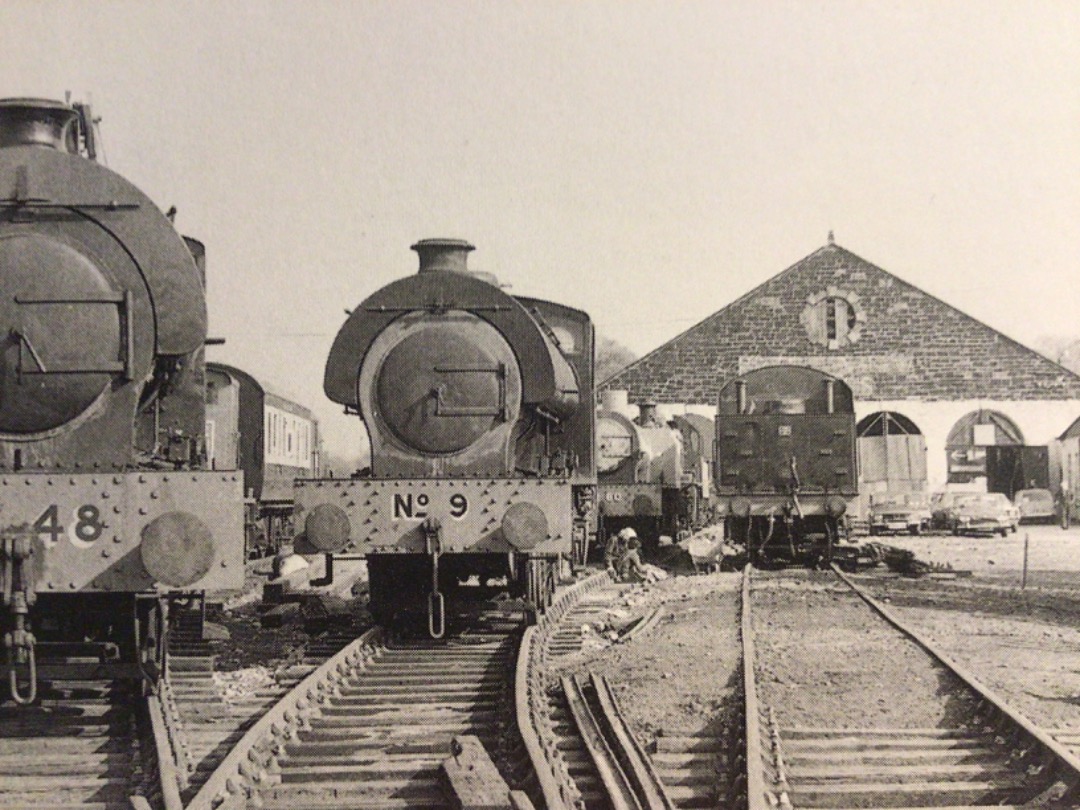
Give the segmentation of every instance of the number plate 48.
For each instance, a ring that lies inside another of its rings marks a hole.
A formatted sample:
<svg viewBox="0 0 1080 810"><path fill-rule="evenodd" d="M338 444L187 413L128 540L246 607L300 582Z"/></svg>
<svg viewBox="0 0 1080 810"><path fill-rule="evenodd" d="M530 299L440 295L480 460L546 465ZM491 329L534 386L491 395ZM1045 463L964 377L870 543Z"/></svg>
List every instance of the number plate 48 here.
<svg viewBox="0 0 1080 810"><path fill-rule="evenodd" d="M33 530L41 537L46 548L51 549L58 544L62 536L66 536L76 548L88 548L100 538L105 528L98 507L92 504L79 505L68 515L61 515L58 504L49 504L33 524Z"/></svg>

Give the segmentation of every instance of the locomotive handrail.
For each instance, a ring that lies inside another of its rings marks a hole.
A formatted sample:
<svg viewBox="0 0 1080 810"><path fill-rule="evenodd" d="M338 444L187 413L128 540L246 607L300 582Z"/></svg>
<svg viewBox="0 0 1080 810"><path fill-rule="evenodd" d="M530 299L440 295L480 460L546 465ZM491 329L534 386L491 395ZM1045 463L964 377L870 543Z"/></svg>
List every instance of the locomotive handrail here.
<svg viewBox="0 0 1080 810"><path fill-rule="evenodd" d="M277 751L319 712L318 704L324 703L346 674L365 664L383 640L384 628L376 627L363 634L326 661L297 685L254 724L236 744L188 804L186 810L215 810L245 806L253 785L264 782L270 770L275 769Z"/></svg>
<svg viewBox="0 0 1080 810"><path fill-rule="evenodd" d="M1060 743L984 684L970 671L949 657L927 638L901 621L891 610L864 591L834 563L831 568L838 577L865 602L889 623L927 652L979 694L983 701L1037 742L1054 757L1060 777L1068 781L1071 794L1080 790L1080 758Z"/></svg>

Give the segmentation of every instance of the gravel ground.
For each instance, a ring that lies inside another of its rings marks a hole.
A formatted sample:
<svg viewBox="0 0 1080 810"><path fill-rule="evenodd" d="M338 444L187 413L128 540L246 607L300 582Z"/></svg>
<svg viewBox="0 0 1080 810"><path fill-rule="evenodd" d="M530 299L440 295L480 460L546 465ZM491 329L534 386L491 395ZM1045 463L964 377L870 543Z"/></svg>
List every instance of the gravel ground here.
<svg viewBox="0 0 1080 810"><path fill-rule="evenodd" d="M639 740L646 744L659 734L719 733L733 690L733 678L741 662L738 635L740 573L717 573L707 575L670 578L647 587L639 586L629 593L628 615L620 618L624 624L660 605L660 621L651 629L621 644L586 644L586 651L563 661L558 672L598 672L606 676L614 688L621 708Z"/></svg>
<svg viewBox="0 0 1080 810"><path fill-rule="evenodd" d="M787 572L758 572L754 574L752 613L755 635L759 696L763 704L773 709L782 727L849 728L896 728L961 727L974 709L970 698L956 696L957 680L944 676L933 660L915 646L899 640L897 632L871 613L868 607L830 573L792 570Z"/></svg>
<svg viewBox="0 0 1080 810"><path fill-rule="evenodd" d="M1080 531L1043 526L1022 527L1019 533L1006 539L938 537L905 539L899 544L916 552L920 558L951 563L955 569L972 571L972 576L945 581L929 579L915 580L861 576L874 595L891 605L901 619L921 631L945 653L1042 727L1051 730L1080 730ZM1024 574L1024 542L1027 538L1028 571Z"/></svg>
<svg viewBox="0 0 1080 810"><path fill-rule="evenodd" d="M1062 583L1071 580L1080 582L1080 577L1067 577L1068 574L1080 574L1080 526L1064 531L1055 526L1037 525L1022 525L1018 532L1007 537L955 537L946 535L904 536L873 538L884 543L912 550L923 561L952 565L956 569L970 571L976 580L1008 586L1020 586L1024 579L1024 546L1027 539L1027 586Z"/></svg>
<svg viewBox="0 0 1080 810"><path fill-rule="evenodd" d="M1064 531L1054 526L1023 526L1007 539L938 537L905 538L894 544L914 550L920 558L953 564L953 568L972 571L972 576L949 581L890 579L876 581L871 590L897 610L899 617L923 632L946 653L1043 728L1080 730L1080 528ZM1028 544L1026 577L1024 571L1024 541Z"/></svg>

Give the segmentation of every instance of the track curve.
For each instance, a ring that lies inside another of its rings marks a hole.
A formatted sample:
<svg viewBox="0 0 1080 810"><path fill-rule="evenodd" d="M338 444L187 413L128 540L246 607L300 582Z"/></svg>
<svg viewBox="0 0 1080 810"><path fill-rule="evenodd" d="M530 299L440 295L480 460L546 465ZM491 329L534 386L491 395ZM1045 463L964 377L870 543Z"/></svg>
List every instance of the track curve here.
<svg viewBox="0 0 1080 810"><path fill-rule="evenodd" d="M784 592L769 594L770 585L783 579L761 577L763 608L755 607L746 653L747 733L746 805L752 809L780 805L801 808L895 807L1074 806L1080 778L1080 764L1074 755L903 624L838 570L833 580L822 579L803 591L787 582ZM867 698L879 693L878 708L853 721L851 710L832 714L850 687L855 706L874 706ZM753 627L766 628L764 655L754 651ZM781 649L786 656L806 655L806 663L774 658ZM889 672L861 669L872 660ZM797 644L779 643L784 634L797 639ZM816 694L829 698L823 701L799 698ZM796 613L784 614L793 601L799 605ZM819 646L829 658L813 657ZM899 708L887 702L903 695ZM885 632L882 617L890 624L891 637ZM763 702L752 706L755 695Z"/></svg>

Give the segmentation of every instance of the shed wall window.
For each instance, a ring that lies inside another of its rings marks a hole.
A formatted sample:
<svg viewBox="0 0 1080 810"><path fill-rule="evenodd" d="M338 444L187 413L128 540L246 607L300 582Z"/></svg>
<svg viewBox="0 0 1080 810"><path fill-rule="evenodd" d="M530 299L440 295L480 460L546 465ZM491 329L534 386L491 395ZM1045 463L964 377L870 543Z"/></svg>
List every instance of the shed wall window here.
<svg viewBox="0 0 1080 810"><path fill-rule="evenodd" d="M807 338L812 342L832 350L842 349L853 344L859 340L866 321L866 314L858 295L852 292L831 288L809 296L800 316L800 320L806 331Z"/></svg>
<svg viewBox="0 0 1080 810"><path fill-rule="evenodd" d="M855 327L856 319L854 310L844 298L830 297L825 300L826 336L828 340L837 340L847 336L848 332Z"/></svg>

